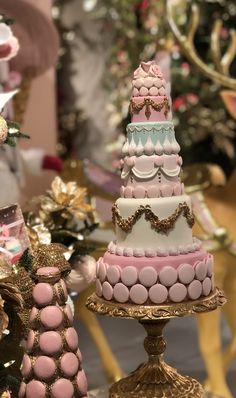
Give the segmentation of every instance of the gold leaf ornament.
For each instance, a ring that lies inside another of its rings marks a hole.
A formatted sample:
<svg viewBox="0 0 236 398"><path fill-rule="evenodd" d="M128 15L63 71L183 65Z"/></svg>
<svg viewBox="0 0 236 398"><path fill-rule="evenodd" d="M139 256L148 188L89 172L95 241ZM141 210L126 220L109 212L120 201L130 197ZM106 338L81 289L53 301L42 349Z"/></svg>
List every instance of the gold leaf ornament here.
<svg viewBox="0 0 236 398"><path fill-rule="evenodd" d="M5 139L6 140L8 133L8 128L6 120L0 115L0 144L4 143Z"/></svg>
<svg viewBox="0 0 236 398"><path fill-rule="evenodd" d="M44 211L48 212L61 211L63 210L63 217L68 218L75 217L81 220L85 220L89 214L93 212L93 208L87 201L87 189L79 187L76 182L72 182L64 183L60 177L57 177L53 180L50 191L48 191L48 195L41 198L41 206Z"/></svg>

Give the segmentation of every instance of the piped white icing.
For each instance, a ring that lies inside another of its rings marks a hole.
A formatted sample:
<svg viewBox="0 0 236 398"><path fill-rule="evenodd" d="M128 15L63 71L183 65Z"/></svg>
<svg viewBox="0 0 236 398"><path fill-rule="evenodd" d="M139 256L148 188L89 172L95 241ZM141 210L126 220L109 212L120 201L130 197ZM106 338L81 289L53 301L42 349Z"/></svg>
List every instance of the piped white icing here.
<svg viewBox="0 0 236 398"><path fill-rule="evenodd" d="M122 148L122 155L125 156L129 153L129 142L127 138L125 142L125 143Z"/></svg>
<svg viewBox="0 0 236 398"><path fill-rule="evenodd" d="M176 247L170 247L167 249L156 248L156 250L152 249L144 249L136 248L138 249L126 248L119 247L112 241L110 242L108 246L108 251L113 254L118 254L116 255L131 257L131 256L138 257L153 257L158 256L162 257L171 256L175 256L181 254L185 254L192 253L199 250L201 247L201 241L194 237L193 238L193 243L186 246L180 245L182 246Z"/></svg>
<svg viewBox="0 0 236 398"><path fill-rule="evenodd" d="M152 155L154 152L154 146L150 137L148 137L147 141L143 148L144 149L144 153L147 155Z"/></svg>
<svg viewBox="0 0 236 398"><path fill-rule="evenodd" d="M135 155L136 149L136 145L133 137L132 136L131 143L130 141L128 152L130 156L131 156Z"/></svg>
<svg viewBox="0 0 236 398"><path fill-rule="evenodd" d="M141 156L143 154L144 150L144 148L142 144L141 140L139 140L138 145L136 147L136 154L137 156Z"/></svg>

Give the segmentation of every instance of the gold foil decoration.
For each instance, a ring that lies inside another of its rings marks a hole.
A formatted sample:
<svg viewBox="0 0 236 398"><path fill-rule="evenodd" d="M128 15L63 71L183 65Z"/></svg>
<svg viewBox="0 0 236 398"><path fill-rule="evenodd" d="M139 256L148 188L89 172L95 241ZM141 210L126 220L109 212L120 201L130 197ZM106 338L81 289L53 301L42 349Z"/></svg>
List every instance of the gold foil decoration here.
<svg viewBox="0 0 236 398"><path fill-rule="evenodd" d="M164 113L166 117L167 115L170 110L170 106L167 97L164 97L163 101L159 103L157 103L153 100L151 98L147 97L148 98L144 98L143 102L136 104L134 100L132 99L131 98L130 105L130 111L131 115L139 113L142 108L145 107L145 116L149 119L151 115L151 108L158 112L160 112L164 107Z"/></svg>
<svg viewBox="0 0 236 398"><path fill-rule="evenodd" d="M29 239L30 241L31 246L34 252L40 245L41 244L50 244L51 242L51 234L50 232L40 220L40 223L35 225L30 225L30 224L27 220L27 226L26 224Z"/></svg>
<svg viewBox="0 0 236 398"><path fill-rule="evenodd" d="M160 220L158 216L154 214L149 205L144 206L142 205L137 209L133 215L127 218L123 218L121 215L117 205L115 203L112 209L112 217L113 223L118 225L122 230L126 232L130 232L135 223L141 218L144 213L145 220L150 222L153 229L157 232L166 233L173 228L175 223L179 217L183 214L184 218L185 217L190 228L192 228L194 224L194 217L189 208L186 202L184 202L179 204L177 208L172 215L164 219Z"/></svg>
<svg viewBox="0 0 236 398"><path fill-rule="evenodd" d="M0 144L1 144L6 140L8 133L8 126L6 121L0 114Z"/></svg>
<svg viewBox="0 0 236 398"><path fill-rule="evenodd" d="M7 315L4 310L4 302L12 303L15 307L15 305L22 307L24 302L20 292L18 288L14 284L12 277L11 279L8 272L4 274L5 273L1 272L0 287L0 340L1 340L3 332L7 327L8 326L8 322L9 320Z"/></svg>
<svg viewBox="0 0 236 398"><path fill-rule="evenodd" d="M51 186L51 190L47 191L47 195L40 197L41 201L40 205L42 210L47 214L53 212L61 211L63 212L62 216L66 219L73 217L75 217L80 220L85 220L88 216L93 210L92 206L86 202L87 193L87 189L79 187L76 182L72 182L64 183L60 177L56 177L53 181Z"/></svg>

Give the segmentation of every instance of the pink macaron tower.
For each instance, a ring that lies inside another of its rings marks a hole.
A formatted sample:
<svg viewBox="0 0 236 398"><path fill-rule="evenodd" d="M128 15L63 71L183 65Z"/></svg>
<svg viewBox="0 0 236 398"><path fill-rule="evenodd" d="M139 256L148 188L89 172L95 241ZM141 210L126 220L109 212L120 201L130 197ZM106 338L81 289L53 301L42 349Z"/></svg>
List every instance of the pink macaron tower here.
<svg viewBox="0 0 236 398"><path fill-rule="evenodd" d="M78 345L78 336L73 326L73 315L70 306L66 303L68 295L65 283L61 277L61 273L57 267L44 267L38 269L36 275L36 284L33 289L33 299L35 304L30 313L30 329L27 340L26 347L26 352L23 358L21 370L23 378L19 392L19 398L71 398L88 397L87 388L87 382L85 374L81 367L81 354Z"/></svg>
<svg viewBox="0 0 236 398"><path fill-rule="evenodd" d="M208 296L214 288L213 273L213 259L211 255L203 250L199 241L192 236L193 218L190 199L184 192L184 186L180 178L182 162L179 145L175 137L174 127L171 117L170 100L167 95L166 84L159 66L152 60L151 62L142 62L134 73L132 97L130 103L131 122L127 127L127 136L122 151L121 196L113 206L113 219L116 230L116 240L111 242L104 256L98 260L96 289L97 295L106 300L111 300L119 303L148 304L159 304L171 302L177 303L188 300L195 300L203 296Z"/></svg>

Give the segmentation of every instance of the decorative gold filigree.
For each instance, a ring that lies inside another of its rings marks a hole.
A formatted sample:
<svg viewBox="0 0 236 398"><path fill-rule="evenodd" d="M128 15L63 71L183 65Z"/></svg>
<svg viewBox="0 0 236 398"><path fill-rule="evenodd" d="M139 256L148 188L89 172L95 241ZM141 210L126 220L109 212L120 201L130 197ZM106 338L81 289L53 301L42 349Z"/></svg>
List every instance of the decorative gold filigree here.
<svg viewBox="0 0 236 398"><path fill-rule="evenodd" d="M145 215L145 219L150 222L153 229L157 232L167 233L168 231L172 229L175 223L182 213L184 217L185 217L190 228L192 228L194 224L194 217L190 210L190 209L186 202L184 202L179 204L177 208L172 215L164 219L160 220L159 217L154 214L149 205L144 206L142 205L137 209L133 215L126 218L122 217L118 208L117 204L114 204L112 210L112 219L114 224L116 223L122 230L126 232L130 232L135 223L140 219L143 214Z"/></svg>
<svg viewBox="0 0 236 398"><path fill-rule="evenodd" d="M181 317L198 313L202 313L214 310L219 306L223 306L226 301L225 297L222 291L216 289L210 296L193 301L188 301L180 303L171 303L159 305L138 305L122 304L110 301L107 301L100 298L95 294L89 297L86 304L89 309L102 315L132 319L143 320L171 319L172 318Z"/></svg>
<svg viewBox="0 0 236 398"><path fill-rule="evenodd" d="M148 355L148 361L139 367L127 377L114 384L109 391L109 398L154 398L204 398L204 392L202 386L195 380L187 376L183 376L164 362L163 355L166 347L166 343L163 334L163 329L168 322L170 318L179 317L196 313L201 313L213 310L225 303L225 298L222 292L217 289L209 296L195 301L189 301L181 303L171 303L164 305L141 306L137 305L121 304L104 300L94 294L87 300L87 307L91 310L103 315L108 315L114 317L120 317L139 320L147 332L147 336L144 341L144 347Z"/></svg>
<svg viewBox="0 0 236 398"><path fill-rule="evenodd" d="M170 111L170 107L169 102L167 97L164 97L163 101L159 103L157 103L153 100L151 98L147 97L148 98L144 98L143 102L136 104L134 100L132 99L131 98L130 105L130 113L131 115L139 113L142 108L145 107L145 116L149 119L151 115L151 108L158 112L160 112L164 107L164 113L166 117L169 111Z"/></svg>
<svg viewBox="0 0 236 398"><path fill-rule="evenodd" d="M202 387L197 381L187 376L181 376L177 371L166 364L158 355L155 359L146 363L128 377L118 382L111 387L109 397L112 398L154 398L204 398L204 393Z"/></svg>

